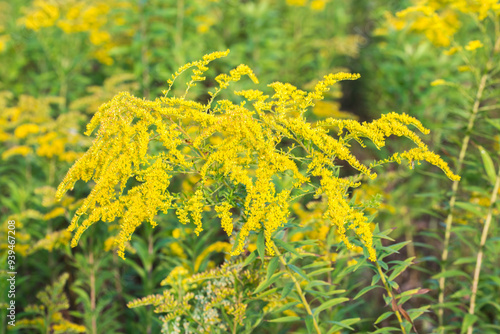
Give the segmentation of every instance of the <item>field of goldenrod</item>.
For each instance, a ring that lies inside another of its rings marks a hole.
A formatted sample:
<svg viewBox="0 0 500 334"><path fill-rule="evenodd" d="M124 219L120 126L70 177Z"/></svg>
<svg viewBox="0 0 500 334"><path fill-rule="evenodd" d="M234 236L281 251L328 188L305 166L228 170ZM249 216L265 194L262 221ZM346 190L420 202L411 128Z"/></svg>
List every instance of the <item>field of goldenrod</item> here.
<svg viewBox="0 0 500 334"><path fill-rule="evenodd" d="M0 334L7 333L213 333L333 334L348 333L500 333L500 3L496 0L333 1L329 0L0 0Z"/></svg>

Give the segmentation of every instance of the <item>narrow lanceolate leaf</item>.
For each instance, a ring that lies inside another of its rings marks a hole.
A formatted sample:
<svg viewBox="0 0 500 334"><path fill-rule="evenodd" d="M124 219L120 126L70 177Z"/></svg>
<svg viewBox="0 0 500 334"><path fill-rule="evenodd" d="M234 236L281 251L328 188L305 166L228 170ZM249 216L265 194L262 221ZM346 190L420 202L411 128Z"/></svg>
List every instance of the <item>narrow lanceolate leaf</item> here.
<svg viewBox="0 0 500 334"><path fill-rule="evenodd" d="M391 281L393 280L403 272L406 268L412 264L413 264L412 259L413 261L414 257L407 259L400 264L396 266L395 267L391 273L390 277L389 275L389 280Z"/></svg>
<svg viewBox="0 0 500 334"><path fill-rule="evenodd" d="M355 330L350 325L354 324L360 321L362 319L358 318L351 318L340 321L341 322L335 321L328 321L328 323L334 324L326 334L332 334L340 329L344 328L353 331Z"/></svg>
<svg viewBox="0 0 500 334"><path fill-rule="evenodd" d="M301 318L297 316L285 316L287 317L283 317L275 319L269 320L269 322L277 323L290 322L297 321L301 320Z"/></svg>
<svg viewBox="0 0 500 334"><path fill-rule="evenodd" d="M244 267L248 265L254 261L257 257L256 251L255 251L251 253L246 259L242 265L242 267Z"/></svg>
<svg viewBox="0 0 500 334"><path fill-rule="evenodd" d="M467 277L470 276L465 273L465 272L458 270L449 270L451 271L446 271L432 276L433 279L438 279L442 277L449 278L447 277L462 276Z"/></svg>
<svg viewBox="0 0 500 334"><path fill-rule="evenodd" d="M315 331L314 324L314 320L312 316L310 315L308 315L305 319L306 326L308 333L309 334L313 334Z"/></svg>
<svg viewBox="0 0 500 334"><path fill-rule="evenodd" d="M485 169L487 177L491 184L492 185L494 185L496 180L496 176L494 164L489 154L482 146L478 146L480 151L481 156L483 161L483 165Z"/></svg>
<svg viewBox="0 0 500 334"><path fill-rule="evenodd" d="M462 334L466 332L467 332L468 328L474 324L478 319L479 318L475 315L467 314L466 315L462 324L461 331L460 333Z"/></svg>
<svg viewBox="0 0 500 334"><path fill-rule="evenodd" d="M303 278L308 281L310 281L310 278L306 275L304 271L294 265L290 264L286 266L290 267L289 268L298 274Z"/></svg>
<svg viewBox="0 0 500 334"><path fill-rule="evenodd" d="M349 300L349 298L341 297L339 298L335 298L327 301L315 309L314 314L316 316L322 311L326 309L328 309L334 306Z"/></svg>
<svg viewBox="0 0 500 334"><path fill-rule="evenodd" d="M360 297L369 291L380 287L376 285L371 285L373 286L368 286L362 289L353 299L354 300L358 299Z"/></svg>
<svg viewBox="0 0 500 334"><path fill-rule="evenodd" d="M293 301L295 302L291 302L284 305L270 312L274 313L278 313L278 314L293 307L300 303L297 301Z"/></svg>
<svg viewBox="0 0 500 334"><path fill-rule="evenodd" d="M281 293L281 297L282 299L287 297L290 293L292 290L294 285L293 282L290 282L285 285Z"/></svg>
<svg viewBox="0 0 500 334"><path fill-rule="evenodd" d="M264 233L262 230L257 237L257 242L256 244L258 253L261 259L261 261L264 261L265 253L265 242Z"/></svg>
<svg viewBox="0 0 500 334"><path fill-rule="evenodd" d="M259 284L259 285L253 293L254 294L256 294L262 291L266 288L272 284L277 281L277 280L283 273L284 272L279 272L270 277L270 279L267 279Z"/></svg>
<svg viewBox="0 0 500 334"><path fill-rule="evenodd" d="M484 214L480 211L479 206L475 205L471 203L465 202L457 202L456 201L455 206L470 212L480 217Z"/></svg>
<svg viewBox="0 0 500 334"><path fill-rule="evenodd" d="M272 276L278 267L279 266L278 259L279 261L278 257L275 257L269 262L267 270L266 279L267 280Z"/></svg>
<svg viewBox="0 0 500 334"><path fill-rule="evenodd" d="M378 317L374 323L375 324L377 324L382 321L386 319L393 314L395 313L393 311L389 311L382 314L382 315Z"/></svg>
<svg viewBox="0 0 500 334"><path fill-rule="evenodd" d="M292 245L281 240L276 238L272 240L279 246L283 248L289 252L292 253L298 257L302 257L300 253L298 253Z"/></svg>
<svg viewBox="0 0 500 334"><path fill-rule="evenodd" d="M334 268L324 268L320 269L310 272L309 275L311 277L323 274L324 273L326 273L334 270Z"/></svg>

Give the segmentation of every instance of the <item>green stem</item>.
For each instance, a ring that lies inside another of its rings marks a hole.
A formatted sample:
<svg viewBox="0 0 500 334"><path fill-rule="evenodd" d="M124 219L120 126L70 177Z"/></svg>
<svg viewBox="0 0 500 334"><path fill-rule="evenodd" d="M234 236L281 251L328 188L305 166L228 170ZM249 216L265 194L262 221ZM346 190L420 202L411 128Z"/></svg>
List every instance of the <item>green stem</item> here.
<svg viewBox="0 0 500 334"><path fill-rule="evenodd" d="M320 329L316 319L313 314L305 296L300 286L300 282L296 279L293 272L289 269L285 260L282 255L279 251L275 244L274 249L280 261L286 269L286 270L294 283L296 290L296 291L300 297L303 304L305 308L307 313L311 316L313 320L313 324L316 331L316 333L321 334L321 329Z"/></svg>
<svg viewBox="0 0 500 334"><path fill-rule="evenodd" d="M378 262L374 262L380 275L381 279L391 301L395 300L390 287L387 282L383 271ZM398 309L393 307L393 309L395 313L401 328L402 334L406 334L406 330L405 330L402 317Z"/></svg>
<svg viewBox="0 0 500 334"><path fill-rule="evenodd" d="M499 167L494 188L491 194L490 200L490 204L487 216L484 224L478 253L477 258L472 287L472 292L470 301L469 314L473 315L475 311L475 304L477 295L478 285L482 262L483 255L483 251L487 238L489 228L491 224L492 218L492 212L497 199L497 194L499 190L500 186L500 167ZM473 325L469 325L467 332L468 334L472 334L473 329Z"/></svg>
<svg viewBox="0 0 500 334"><path fill-rule="evenodd" d="M97 324L96 303L96 283L95 276L96 272L95 270L96 266L95 264L93 250L91 246L88 259L88 262L90 266L90 298L91 320L91 328L92 334L97 334Z"/></svg>

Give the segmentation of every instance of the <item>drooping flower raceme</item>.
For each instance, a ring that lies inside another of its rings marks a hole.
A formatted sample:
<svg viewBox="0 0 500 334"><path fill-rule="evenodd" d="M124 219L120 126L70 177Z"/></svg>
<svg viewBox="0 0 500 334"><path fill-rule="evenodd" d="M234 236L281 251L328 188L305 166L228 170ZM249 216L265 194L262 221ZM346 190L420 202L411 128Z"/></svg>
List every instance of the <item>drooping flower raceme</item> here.
<svg viewBox="0 0 500 334"><path fill-rule="evenodd" d="M91 147L72 167L56 192L59 199L80 180L95 182L95 186L76 213L69 227L69 231L76 231L71 244L75 247L83 232L95 222L120 220L120 232L116 240L119 256L124 257L125 245L139 225L146 221L155 226L157 216L173 207L181 223L195 223L197 235L203 230L202 213L206 205L212 205L221 220L224 231L229 235L235 235L231 255L235 256L241 253L250 234L264 232L266 249L269 255L276 253L272 235L287 222L293 195L300 194L313 187L318 195L326 195L329 204L323 216L336 226L340 238L348 248L355 249L355 245L350 242L347 232L352 230L366 248L372 261L377 258L372 243L371 227L363 212L349 205L348 189L359 185L348 179L339 177L337 163L342 160L369 178L375 178L374 167L363 164L351 153L350 144L352 139L364 146L363 138L369 139L379 147L384 146L387 138L392 135L407 137L417 145L415 149L397 154L377 164L405 159L412 161L425 160L439 167L452 179L458 179L441 158L432 152L408 126L413 126L425 133L429 132L413 117L391 113L370 123L361 123L351 120L327 119L314 125L306 121L305 114L337 81L358 79L358 74L341 73L326 75L311 92L305 92L289 84L277 82L268 85L275 91L271 97L258 90L235 91L235 95L242 97L246 100L238 104L222 99L216 100L218 93L245 75L258 82L253 72L245 65L241 65L231 71L216 77L219 86L212 92L210 102L204 104L189 100L185 97L169 97L168 93L178 75L191 68L193 73L187 89L206 79L203 75L212 60L226 56L230 51L207 54L202 60L187 64L178 70L169 82L169 87L162 96L153 101L137 98L127 93L121 93L100 108L87 127L87 136L97 129L97 136ZM181 196L168 190L173 176L193 172L201 178L192 194ZM289 186L278 191L274 179L288 175L292 180ZM232 191L216 193L221 187L229 190L240 189L241 197L232 196ZM233 219L231 210L237 207L242 208L239 217ZM312 183L311 178L319 179L319 184Z"/></svg>

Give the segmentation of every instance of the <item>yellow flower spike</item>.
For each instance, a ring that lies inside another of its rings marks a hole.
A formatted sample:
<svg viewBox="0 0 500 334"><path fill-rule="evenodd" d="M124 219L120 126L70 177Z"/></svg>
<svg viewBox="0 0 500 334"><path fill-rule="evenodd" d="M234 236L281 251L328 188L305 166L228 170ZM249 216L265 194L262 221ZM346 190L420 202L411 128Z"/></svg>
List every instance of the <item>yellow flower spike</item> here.
<svg viewBox="0 0 500 334"><path fill-rule="evenodd" d="M228 236L232 236L231 235L233 229L233 225L230 210L233 207L227 202L225 202L220 205L215 207L215 211L219 213L219 215L218 215L221 219L221 226Z"/></svg>

